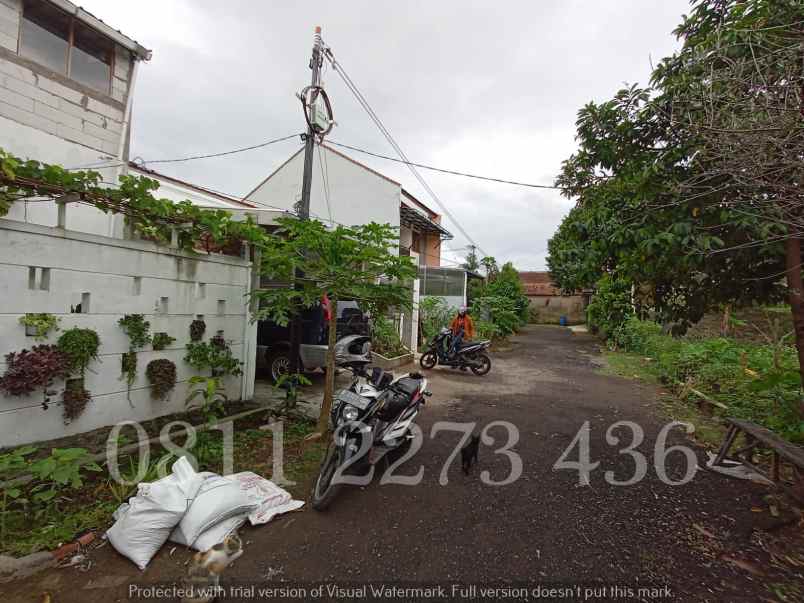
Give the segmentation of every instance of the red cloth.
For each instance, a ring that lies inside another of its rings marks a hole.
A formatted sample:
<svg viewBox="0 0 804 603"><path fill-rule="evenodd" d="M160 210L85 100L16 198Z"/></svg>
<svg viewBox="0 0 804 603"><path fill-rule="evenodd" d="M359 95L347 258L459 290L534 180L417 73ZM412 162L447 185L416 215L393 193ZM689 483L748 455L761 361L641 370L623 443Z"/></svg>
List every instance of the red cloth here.
<svg viewBox="0 0 804 603"><path fill-rule="evenodd" d="M321 301L324 312L324 318L328 323L331 319L331 312L332 312L330 300L326 294L324 294Z"/></svg>

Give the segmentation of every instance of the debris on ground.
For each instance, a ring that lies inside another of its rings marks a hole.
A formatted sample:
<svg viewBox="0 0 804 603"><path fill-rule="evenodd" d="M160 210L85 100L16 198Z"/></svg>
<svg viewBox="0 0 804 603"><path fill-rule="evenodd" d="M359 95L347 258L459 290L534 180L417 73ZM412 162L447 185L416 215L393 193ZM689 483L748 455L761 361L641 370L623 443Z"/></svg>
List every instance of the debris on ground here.
<svg viewBox="0 0 804 603"><path fill-rule="evenodd" d="M106 532L106 538L118 552L127 557L143 570L164 544L168 541L204 552L224 541L248 520L253 525L265 524L277 515L299 509L305 502L293 500L289 493L270 481L252 472L243 472L224 477L210 472L196 473L185 456L173 464L172 474L151 483L138 484L137 494L117 509L113 515L117 522Z"/></svg>
<svg viewBox="0 0 804 603"><path fill-rule="evenodd" d="M702 469L706 469L739 479L749 480L758 483L773 486L773 482L761 474L753 470L739 462L724 458L719 465L713 464L716 457L712 452L707 451L707 455L708 459L705 467L699 467Z"/></svg>

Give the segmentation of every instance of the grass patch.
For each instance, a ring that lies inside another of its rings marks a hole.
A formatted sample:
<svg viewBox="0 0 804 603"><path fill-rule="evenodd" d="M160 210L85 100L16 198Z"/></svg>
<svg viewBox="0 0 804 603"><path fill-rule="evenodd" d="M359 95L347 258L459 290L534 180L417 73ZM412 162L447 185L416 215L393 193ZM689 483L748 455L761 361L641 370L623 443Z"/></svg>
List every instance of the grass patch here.
<svg viewBox="0 0 804 603"><path fill-rule="evenodd" d="M112 514L119 504L136 493L136 487L120 487L111 482L104 466L103 473L86 473L83 487L76 489L62 488L55 499L45 504L36 502L31 495L36 482L23 487L24 493L5 510L6 532L4 542L0 544L0 552L20 556L43 550L52 550L90 530L104 531L113 523ZM285 478L297 484L285 487L295 498L306 499L312 479L316 473L328 442L327 438L314 442L307 442L304 438L315 430L315 422L298 419L285 419L283 423L283 470ZM233 456L234 472L251 471L269 479L273 478L273 431L257 429L267 421L263 417L253 416L233 425ZM224 433L217 430L196 433L196 443L188 451L196 458L199 471L223 472ZM151 450L151 462L144 482L156 479L156 463L167 452L155 445ZM136 474L138 459L120 459L120 471L124 478ZM172 443L182 447L186 440L178 437Z"/></svg>
<svg viewBox="0 0 804 603"><path fill-rule="evenodd" d="M659 398L659 409L668 419L690 423L695 426L695 432L692 437L707 449L714 449L719 447L727 430L718 418L708 416L702 412L693 400L681 400L670 388L660 391ZM606 350L602 353L606 363L598 372L603 374L637 380L661 386L660 378L653 359L637 354L626 352Z"/></svg>

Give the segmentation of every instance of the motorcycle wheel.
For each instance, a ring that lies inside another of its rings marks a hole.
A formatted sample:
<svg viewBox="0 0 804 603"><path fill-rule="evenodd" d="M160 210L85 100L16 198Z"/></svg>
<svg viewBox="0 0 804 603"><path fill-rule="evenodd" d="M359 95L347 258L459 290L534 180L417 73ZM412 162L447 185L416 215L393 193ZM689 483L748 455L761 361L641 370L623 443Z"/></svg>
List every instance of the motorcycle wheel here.
<svg viewBox="0 0 804 603"><path fill-rule="evenodd" d="M425 369L431 369L436 366L437 362L437 357L435 353L429 351L420 356L420 366Z"/></svg>
<svg viewBox="0 0 804 603"><path fill-rule="evenodd" d="M475 361L478 362L478 365L472 365L471 369L474 374L480 376L486 375L490 371L491 367L491 361L489 356L485 353L481 353L476 356Z"/></svg>
<svg viewBox="0 0 804 603"><path fill-rule="evenodd" d="M340 450L333 441L329 446L325 457L322 462L318 476L313 486L311 494L311 504L313 508L318 511L323 511L329 506L336 496L341 487L341 484L333 484L332 481L335 472L341 461L341 454Z"/></svg>

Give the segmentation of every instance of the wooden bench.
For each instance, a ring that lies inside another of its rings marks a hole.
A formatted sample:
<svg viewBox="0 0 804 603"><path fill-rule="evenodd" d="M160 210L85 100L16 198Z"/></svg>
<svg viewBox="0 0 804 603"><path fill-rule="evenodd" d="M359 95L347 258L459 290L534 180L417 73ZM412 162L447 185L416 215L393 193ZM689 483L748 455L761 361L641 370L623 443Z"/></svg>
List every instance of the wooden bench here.
<svg viewBox="0 0 804 603"><path fill-rule="evenodd" d="M804 503L804 449L784 440L770 430L751 422L733 418L725 419L729 427L726 436L711 466L720 465L725 458L741 463L772 481L778 486L786 490L800 501ZM754 451L758 448L764 448L772 452L772 461L770 474L753 464ZM792 468L792 483L788 483L782 478L782 462L789 464ZM730 450L734 445L741 432L745 437L745 445L728 455Z"/></svg>

